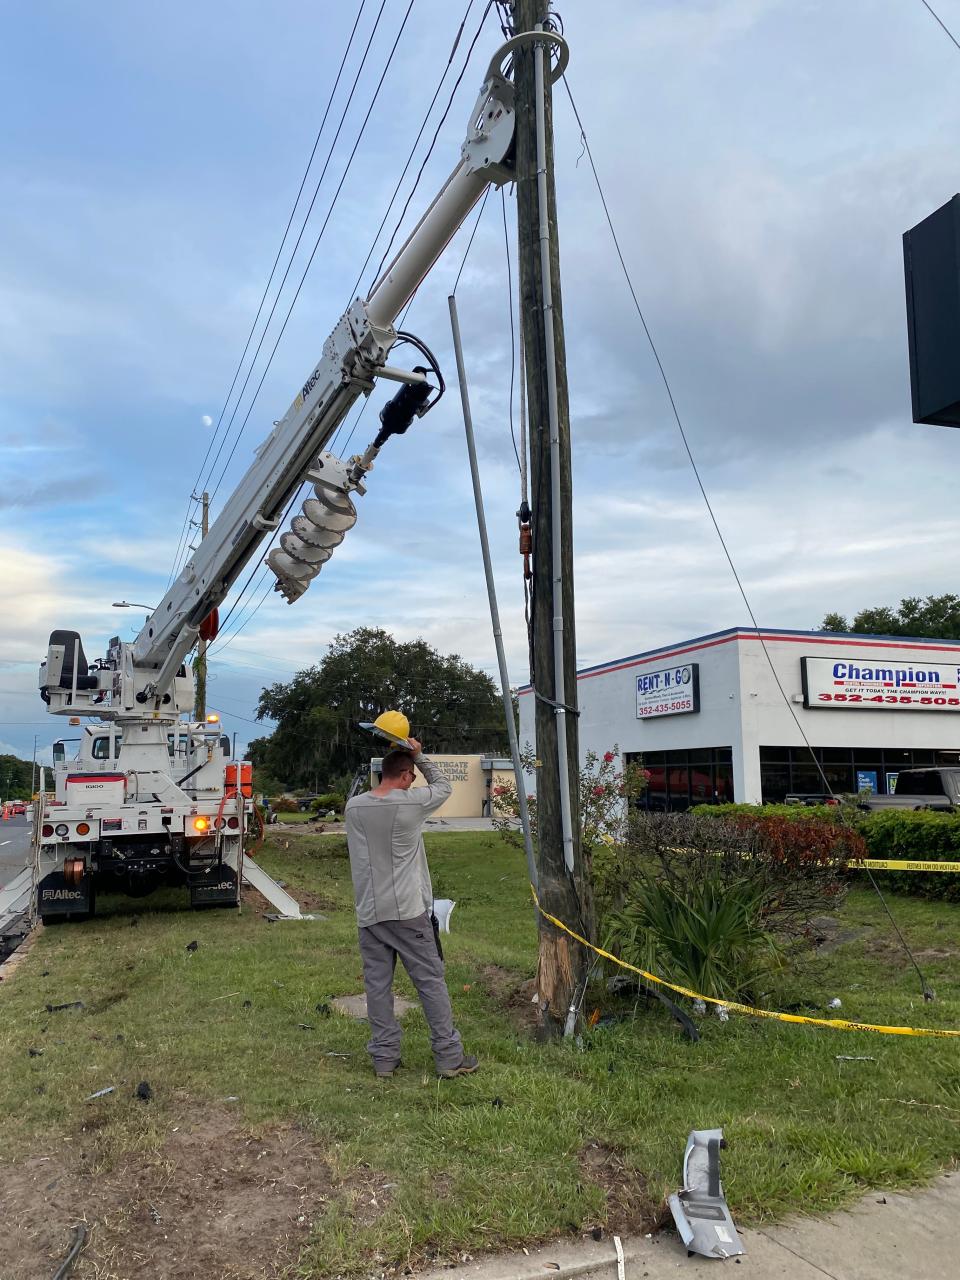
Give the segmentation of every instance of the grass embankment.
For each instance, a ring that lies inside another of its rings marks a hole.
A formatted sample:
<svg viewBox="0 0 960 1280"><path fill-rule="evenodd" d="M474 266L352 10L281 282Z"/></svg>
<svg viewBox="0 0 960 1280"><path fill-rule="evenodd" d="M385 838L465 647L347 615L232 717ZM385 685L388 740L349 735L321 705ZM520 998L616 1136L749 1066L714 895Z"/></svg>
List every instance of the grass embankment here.
<svg viewBox="0 0 960 1280"><path fill-rule="evenodd" d="M457 1021L483 1069L476 1077L439 1084L434 1077L425 1025L418 1009L405 1020L404 1071L387 1083L372 1077L364 1050L366 1025L316 1011L334 995L362 990L344 840L273 832L260 860L327 919L269 926L254 913L172 911L170 903L115 901L88 924L45 929L9 985L0 986L0 1106L3 1162L85 1145L105 1177L136 1152L162 1150L171 1133L224 1106L257 1135L292 1123L311 1137L330 1172L330 1195L301 1230L299 1276L327 1276L365 1264L524 1241L603 1223L631 1226L652 1222L665 1193L677 1187L683 1146L690 1128L723 1125L728 1139L722 1178L734 1216L744 1224L799 1210L826 1210L867 1187L915 1184L960 1155L960 1045L955 1041L834 1032L735 1017L702 1019L702 1041L689 1044L657 1005L641 1004L635 1021L589 1032L582 1045L537 1046L519 1025L530 998L518 988L533 972L537 939L521 856L490 835L428 835L436 894L457 899L452 935L444 940ZM855 936L787 981L782 1000L823 1007L833 995L843 1000L842 1016L870 1022L960 1027L960 913L955 906L898 898L894 912L938 993L927 1006L874 897L856 889L844 906L839 922ZM149 1080L154 1098L143 1104L132 1094L139 1080ZM85 1009L47 1013L45 1006L80 999ZM110 1084L117 1093L91 1103L83 1099Z"/></svg>

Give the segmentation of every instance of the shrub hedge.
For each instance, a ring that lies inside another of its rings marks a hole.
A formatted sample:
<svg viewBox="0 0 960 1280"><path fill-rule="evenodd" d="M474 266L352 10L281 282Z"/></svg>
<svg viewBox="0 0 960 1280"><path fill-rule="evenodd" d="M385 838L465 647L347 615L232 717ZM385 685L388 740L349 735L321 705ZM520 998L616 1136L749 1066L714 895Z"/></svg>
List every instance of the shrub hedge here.
<svg viewBox="0 0 960 1280"><path fill-rule="evenodd" d="M907 810L892 810L873 813L859 813L851 818L837 806L762 805L728 804L697 806L696 812L720 818L746 814L784 818L800 823L816 819L839 824L846 821L864 838L869 858L927 861L960 861L960 814ZM880 887L917 896L960 902L960 873L875 871L874 875Z"/></svg>

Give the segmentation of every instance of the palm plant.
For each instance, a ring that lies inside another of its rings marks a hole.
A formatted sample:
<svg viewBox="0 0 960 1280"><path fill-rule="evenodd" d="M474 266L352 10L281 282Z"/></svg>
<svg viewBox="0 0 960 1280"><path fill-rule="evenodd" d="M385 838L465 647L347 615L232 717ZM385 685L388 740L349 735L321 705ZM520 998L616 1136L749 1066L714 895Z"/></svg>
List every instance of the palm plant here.
<svg viewBox="0 0 960 1280"><path fill-rule="evenodd" d="M713 874L680 886L645 869L631 885L628 900L606 918L605 949L635 965L710 997L731 1000L754 1000L764 993L785 959L784 949L765 924L768 888L753 877L731 881Z"/></svg>

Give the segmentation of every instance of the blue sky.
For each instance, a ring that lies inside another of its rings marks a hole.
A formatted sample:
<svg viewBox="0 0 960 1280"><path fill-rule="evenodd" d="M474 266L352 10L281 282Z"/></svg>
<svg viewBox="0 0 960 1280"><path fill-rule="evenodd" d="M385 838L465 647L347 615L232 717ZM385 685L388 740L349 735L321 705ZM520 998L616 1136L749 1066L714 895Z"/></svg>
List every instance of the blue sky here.
<svg viewBox="0 0 960 1280"><path fill-rule="evenodd" d="M630 267L715 505L761 622L773 626L814 626L825 612L956 588L958 433L910 423L900 235L958 190L959 53L921 5L824 0L686 0L682 3L561 5L571 56L569 74ZM52 627L77 627L92 659L114 632L132 636L139 615L110 608L119 598L154 603L164 593L188 497L243 347L358 6L174 2L158 8L117 3L11 6L5 15L0 74L4 127L0 190L0 540L7 594L0 632L0 742L25 755L59 735L36 695L36 668ZM579 653L584 665L747 620L680 447L657 373L625 290L569 109L559 98L556 113L561 253L574 434ZM383 453L353 532L303 600L292 608L273 595L213 660L209 700L242 742L260 731L251 722L260 688L320 659L333 635L366 624L419 636L492 672L493 657L455 386L441 407ZM416 0L383 90L217 502L246 468L254 447L291 401L345 305L448 53L464 5ZM508 432L509 316L500 194L491 196L458 292L513 680L526 679L515 521L519 485ZM472 99L500 33L491 13L409 214L412 221L455 163ZM390 0L305 238L312 245L407 4ZM419 294L407 323L434 348L455 383L445 301L466 246L460 235ZM377 393L350 447L365 443L384 393ZM960 34L960 0L939 0L937 11ZM367 2L358 30L365 38L380 3ZM508 189L505 207L512 237L516 205ZM471 38L483 7L476 2L466 28Z"/></svg>

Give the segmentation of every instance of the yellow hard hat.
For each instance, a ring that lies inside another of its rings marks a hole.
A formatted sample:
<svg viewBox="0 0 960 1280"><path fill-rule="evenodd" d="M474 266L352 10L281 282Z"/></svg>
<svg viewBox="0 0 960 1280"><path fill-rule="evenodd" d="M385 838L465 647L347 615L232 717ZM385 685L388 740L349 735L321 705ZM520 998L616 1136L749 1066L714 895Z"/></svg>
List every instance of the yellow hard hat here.
<svg viewBox="0 0 960 1280"><path fill-rule="evenodd" d="M389 710L382 713L374 722L374 727L391 738L405 743L410 735L410 724L408 719L403 713L393 710Z"/></svg>

